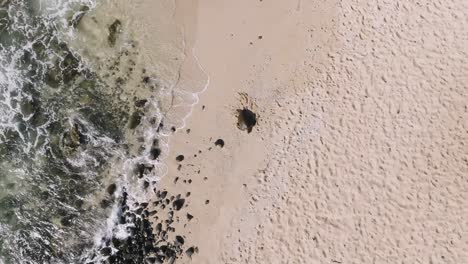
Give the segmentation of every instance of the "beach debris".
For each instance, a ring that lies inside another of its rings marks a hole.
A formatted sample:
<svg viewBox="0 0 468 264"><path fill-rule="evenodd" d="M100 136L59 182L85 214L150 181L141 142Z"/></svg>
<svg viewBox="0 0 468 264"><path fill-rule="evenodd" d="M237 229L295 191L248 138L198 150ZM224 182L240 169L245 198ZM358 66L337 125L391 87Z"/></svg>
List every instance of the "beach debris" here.
<svg viewBox="0 0 468 264"><path fill-rule="evenodd" d="M217 141L216 139L215 145L220 147L223 148L225 144L224 140L222 139L218 139Z"/></svg>
<svg viewBox="0 0 468 264"><path fill-rule="evenodd" d="M176 161L180 162L184 160L185 156L184 158L184 155L179 155L176 157Z"/></svg>
<svg viewBox="0 0 468 264"><path fill-rule="evenodd" d="M111 47L115 46L118 36L121 32L122 28L122 24L120 20L116 19L109 27L108 30L109 28L108 42Z"/></svg>

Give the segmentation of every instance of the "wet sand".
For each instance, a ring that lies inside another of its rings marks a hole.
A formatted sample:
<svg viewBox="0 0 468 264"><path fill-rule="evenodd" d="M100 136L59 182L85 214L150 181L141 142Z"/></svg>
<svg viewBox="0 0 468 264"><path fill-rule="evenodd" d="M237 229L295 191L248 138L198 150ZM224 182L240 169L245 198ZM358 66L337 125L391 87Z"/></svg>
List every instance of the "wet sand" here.
<svg viewBox="0 0 468 264"><path fill-rule="evenodd" d="M467 5L462 1L453 1L437 6L428 1L423 4L397 3L364 4L332 1L212 1L201 0L189 3L178 1L175 14L185 26L187 46L191 46L210 79L208 89L202 94L184 128L177 131L172 138L167 159L168 173L159 184L160 190L185 197L185 203L177 213L175 228L184 238L186 244L195 246L192 263L461 263L468 258L466 251L468 223L467 204L467 86ZM257 114L258 122L250 133L237 127L237 111L245 107ZM189 263L189 257L185 256L179 262ZM222 138L224 146L214 144Z"/></svg>

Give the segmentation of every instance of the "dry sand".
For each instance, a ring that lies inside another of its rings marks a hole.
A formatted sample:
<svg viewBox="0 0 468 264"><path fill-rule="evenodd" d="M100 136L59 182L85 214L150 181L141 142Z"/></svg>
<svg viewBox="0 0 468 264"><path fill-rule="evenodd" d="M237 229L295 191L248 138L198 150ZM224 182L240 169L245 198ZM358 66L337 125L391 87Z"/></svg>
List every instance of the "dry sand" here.
<svg viewBox="0 0 468 264"><path fill-rule="evenodd" d="M442 1L388 1L362 2L356 1L200 0L177 2L176 16L184 23L188 46L193 46L200 63L210 77L210 86L202 95L185 127L173 136L168 160L169 171L160 184L160 188L175 193L191 193L183 212L195 216L187 225L176 228L185 233L186 242L197 246L200 251L191 258L194 263L468 263L468 51L468 4L465 0ZM236 108L251 107L259 116L258 124L250 134L236 127ZM224 139L224 149L213 145L217 139ZM182 153L186 159L179 163L174 158ZM181 262L191 262L185 257Z"/></svg>

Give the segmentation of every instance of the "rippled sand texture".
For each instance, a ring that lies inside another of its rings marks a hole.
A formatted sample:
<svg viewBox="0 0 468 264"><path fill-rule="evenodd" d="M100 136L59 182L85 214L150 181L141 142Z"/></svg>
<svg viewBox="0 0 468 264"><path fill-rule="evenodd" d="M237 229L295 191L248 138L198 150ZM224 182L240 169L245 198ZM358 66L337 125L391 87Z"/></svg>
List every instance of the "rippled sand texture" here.
<svg viewBox="0 0 468 264"><path fill-rule="evenodd" d="M178 134L174 140L173 155L186 154L186 163L196 167L177 172L175 160L162 184L165 188L192 191L191 200L187 210L196 217L188 226L187 236L198 245L200 253L192 258L194 263L463 263L467 261L468 203L467 181L468 77L468 7L466 1L393 1L369 3L354 1L221 1L198 1L197 45L201 63L213 80L199 103L207 108L197 107L188 125L192 132ZM242 107L238 92L247 92L260 117L257 127L249 134L235 128L235 109ZM223 149L207 150L218 137L227 143ZM193 178L192 184L173 184L174 177ZM191 156L199 149L204 151L196 158ZM201 176L190 174L197 169L201 169Z"/></svg>

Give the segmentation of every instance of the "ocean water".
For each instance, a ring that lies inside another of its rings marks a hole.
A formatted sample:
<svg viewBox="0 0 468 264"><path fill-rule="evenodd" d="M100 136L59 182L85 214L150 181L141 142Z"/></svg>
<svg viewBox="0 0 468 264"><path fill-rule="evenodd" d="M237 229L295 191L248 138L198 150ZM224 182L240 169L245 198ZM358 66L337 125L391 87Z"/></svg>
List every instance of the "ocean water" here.
<svg viewBox="0 0 468 264"><path fill-rule="evenodd" d="M136 24L127 10L132 5L143 1L55 0L0 0L0 264L19 263L123 263L123 256L110 258L122 250L121 242L134 235L133 229L142 224L138 214L128 212L141 211L142 205L150 201L159 180L167 171L164 165L170 136L174 130L182 127L193 106L198 100L197 93L206 88L207 78L190 49L185 46L183 34L176 22L172 23L174 34L161 38L164 43L149 56L142 43L141 31L133 30Z"/></svg>

